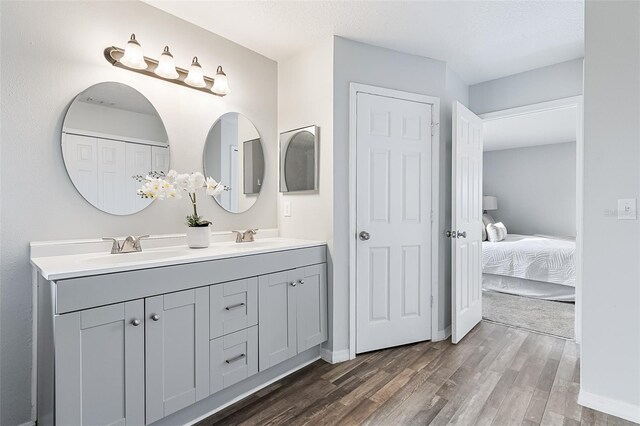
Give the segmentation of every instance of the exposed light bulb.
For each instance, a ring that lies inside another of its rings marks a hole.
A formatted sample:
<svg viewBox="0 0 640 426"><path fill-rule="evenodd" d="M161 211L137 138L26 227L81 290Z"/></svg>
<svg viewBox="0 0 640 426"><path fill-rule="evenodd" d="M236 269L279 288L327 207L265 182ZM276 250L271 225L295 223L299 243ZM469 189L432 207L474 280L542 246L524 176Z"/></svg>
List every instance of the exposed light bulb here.
<svg viewBox="0 0 640 426"><path fill-rule="evenodd" d="M169 46L165 46L164 50L159 59L158 64L154 72L157 75L166 79L177 79L179 76L175 66L175 61L172 55L169 50Z"/></svg>
<svg viewBox="0 0 640 426"><path fill-rule="evenodd" d="M193 87L201 88L206 87L206 83L204 80L203 72L202 68L197 59L197 57L194 57L190 68L187 76L184 81L187 84Z"/></svg>
<svg viewBox="0 0 640 426"><path fill-rule="evenodd" d="M128 41L124 51L124 55L120 58L119 62L127 67L135 69L145 69L149 66L144 59L143 51L139 43L135 38L135 34L131 34L130 40Z"/></svg>
<svg viewBox="0 0 640 426"><path fill-rule="evenodd" d="M225 96L232 92L228 84L228 80L226 75L223 71L221 66L218 66L213 85L211 89L212 92L218 95Z"/></svg>

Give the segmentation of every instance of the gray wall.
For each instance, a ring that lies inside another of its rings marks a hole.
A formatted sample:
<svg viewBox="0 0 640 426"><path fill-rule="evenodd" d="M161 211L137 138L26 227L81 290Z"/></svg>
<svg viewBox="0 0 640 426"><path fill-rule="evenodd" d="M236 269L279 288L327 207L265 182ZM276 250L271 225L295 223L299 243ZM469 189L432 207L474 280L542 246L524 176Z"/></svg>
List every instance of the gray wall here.
<svg viewBox="0 0 640 426"><path fill-rule="evenodd" d="M640 236L640 222L636 220L617 220L617 198L640 198L640 25L640 1L604 2L588 0L586 6L584 137L584 183L583 322L581 378L581 398L587 397L604 399L601 409L617 409L626 411L628 417L635 412L635 422L640 422Z"/></svg>
<svg viewBox="0 0 640 426"><path fill-rule="evenodd" d="M439 274L439 298L436 302L441 307L437 325L438 330L445 330L450 324L450 249L445 243L444 232L450 220L450 213L447 209L450 203L451 147L451 100L467 101L467 86L441 61L407 54L336 37L334 45L334 131L333 135L334 149L334 196L333 200L334 218L334 248L333 341L329 343L332 350L344 350L348 348L349 292L349 232L348 217L349 193L348 189L349 157L349 84L354 82L439 97L441 101L440 118L440 229L438 233L441 239Z"/></svg>
<svg viewBox="0 0 640 426"><path fill-rule="evenodd" d="M469 106L472 111L478 114L506 109L568 97L582 95L583 59L579 58L573 60L477 84L470 86L469 91Z"/></svg>
<svg viewBox="0 0 640 426"><path fill-rule="evenodd" d="M498 196L498 210L489 212L496 220L504 223L509 233L526 234L524 235L541 234L560 236L576 236L576 142L565 143L485 152L483 166L483 194Z"/></svg>
<svg viewBox="0 0 640 426"><path fill-rule="evenodd" d="M226 212L211 199L201 196L199 210L219 230L254 227L267 228L276 226L277 102L277 63L258 54L143 3L137 2L1 2L1 38L2 60L1 101L1 173L2 186L1 227L2 243L0 307L1 315L1 425L13 425L29 421L31 417L32 292L28 245L30 241L101 237L110 235L175 233L184 232L184 218L190 210L186 200L157 202L142 212L131 216L112 216L96 210L77 193L65 172L60 149L60 131L66 109L79 92L100 81L116 81L130 85L145 95L157 109L165 124L171 145L171 166L182 171L201 170L203 145L210 127L219 116L228 111L238 111L252 120L264 139L267 166L264 193L247 213L235 215ZM216 65L223 65L233 91L228 97L220 98L154 79L111 66L103 57L103 48L114 44L122 46L134 30L147 56L158 57L165 44L169 44L178 64L186 67L196 53L207 74L215 73Z"/></svg>

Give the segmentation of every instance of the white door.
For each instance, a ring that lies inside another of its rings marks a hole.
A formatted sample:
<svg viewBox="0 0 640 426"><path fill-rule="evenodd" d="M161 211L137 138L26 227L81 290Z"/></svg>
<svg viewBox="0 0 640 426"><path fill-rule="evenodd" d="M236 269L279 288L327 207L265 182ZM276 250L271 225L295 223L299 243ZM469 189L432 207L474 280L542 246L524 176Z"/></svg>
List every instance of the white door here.
<svg viewBox="0 0 640 426"><path fill-rule="evenodd" d="M482 221L482 159L483 151L482 120L457 101L453 103L452 172L452 331L452 341L457 344L482 318L482 303L481 290L482 271L481 267Z"/></svg>
<svg viewBox="0 0 640 426"><path fill-rule="evenodd" d="M73 183L85 199L95 206L98 206L98 178L97 155L97 138L64 133L63 136L63 154L67 170Z"/></svg>
<svg viewBox="0 0 640 426"><path fill-rule="evenodd" d="M142 184L132 177L138 175L144 176L148 174L152 171L152 147L148 145L137 144L125 142L125 154L126 158L125 175L126 190L125 199L126 204L124 211L128 214L134 213L144 208L150 204L153 200L142 198L137 194L137 190Z"/></svg>
<svg viewBox="0 0 640 426"><path fill-rule="evenodd" d="M430 307L431 285L431 187L432 105L406 100L358 92L356 107L356 175L357 207L356 220L357 231L356 256L356 304L357 310L356 353L431 339L431 312Z"/></svg>
<svg viewBox="0 0 640 426"><path fill-rule="evenodd" d="M126 210L126 195L122 188L127 188L125 179L126 169L126 155L125 142L105 139L98 139L97 143L98 201L98 207L104 211L112 214L121 215L131 213Z"/></svg>

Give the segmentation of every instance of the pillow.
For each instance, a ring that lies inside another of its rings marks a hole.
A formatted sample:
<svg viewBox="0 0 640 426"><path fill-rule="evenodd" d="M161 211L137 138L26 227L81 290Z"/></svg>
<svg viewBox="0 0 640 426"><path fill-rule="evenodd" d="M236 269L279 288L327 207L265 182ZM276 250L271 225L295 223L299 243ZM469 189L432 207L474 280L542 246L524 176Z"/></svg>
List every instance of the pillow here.
<svg viewBox="0 0 640 426"><path fill-rule="evenodd" d="M491 223L487 225L486 229L488 241L493 242L497 242L501 241L505 239L507 235L507 230L503 223L499 222L500 223Z"/></svg>
<svg viewBox="0 0 640 426"><path fill-rule="evenodd" d="M480 241L485 241L487 240L487 236L486 227L483 223L482 228L482 240Z"/></svg>
<svg viewBox="0 0 640 426"><path fill-rule="evenodd" d="M495 222L495 221L492 216L487 213L484 213L482 217L482 219L484 226L487 226L489 224L494 224Z"/></svg>

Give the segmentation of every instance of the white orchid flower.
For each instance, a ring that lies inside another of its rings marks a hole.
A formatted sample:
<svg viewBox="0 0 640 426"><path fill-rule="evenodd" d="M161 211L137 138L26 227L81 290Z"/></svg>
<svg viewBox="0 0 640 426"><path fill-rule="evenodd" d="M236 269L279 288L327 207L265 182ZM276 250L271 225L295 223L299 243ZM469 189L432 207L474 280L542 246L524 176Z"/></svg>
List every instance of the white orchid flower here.
<svg viewBox="0 0 640 426"><path fill-rule="evenodd" d="M175 184L177 188L181 190L188 191L189 181L190 175L188 174L178 174L175 178Z"/></svg>
<svg viewBox="0 0 640 426"><path fill-rule="evenodd" d="M214 196L221 194L224 189L223 185L216 181L211 177L206 178L206 191L207 195Z"/></svg>
<svg viewBox="0 0 640 426"><path fill-rule="evenodd" d="M189 192L194 192L198 189L203 187L205 183L205 178L203 174L199 172L195 172L189 176Z"/></svg>

